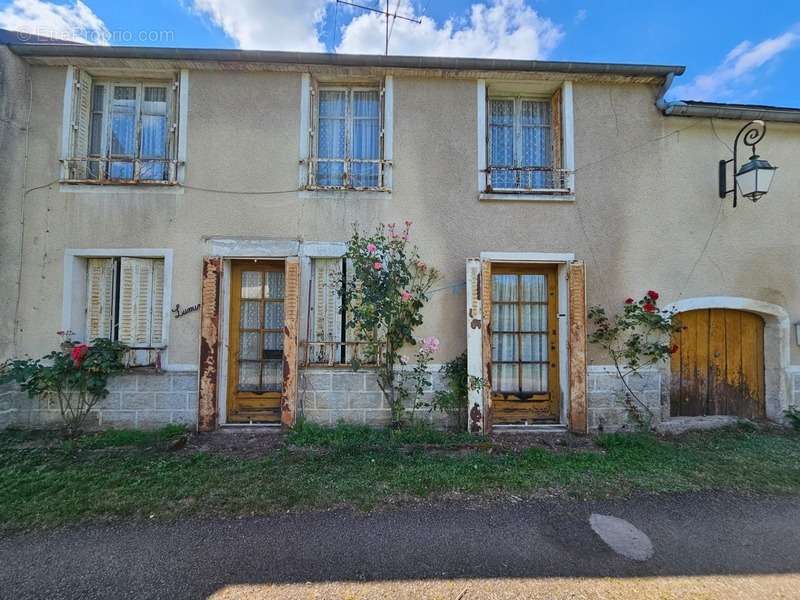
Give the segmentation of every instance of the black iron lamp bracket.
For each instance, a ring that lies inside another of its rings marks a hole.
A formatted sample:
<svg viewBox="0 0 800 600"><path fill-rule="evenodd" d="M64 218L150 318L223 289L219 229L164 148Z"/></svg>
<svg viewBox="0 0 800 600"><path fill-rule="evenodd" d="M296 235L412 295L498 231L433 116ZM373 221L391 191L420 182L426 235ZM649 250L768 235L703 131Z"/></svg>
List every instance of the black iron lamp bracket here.
<svg viewBox="0 0 800 600"><path fill-rule="evenodd" d="M737 201L738 195L736 181L736 175L738 167L738 148L740 140L752 149L752 155L756 156L756 144L762 140L766 132L766 124L760 120L753 120L744 125L737 134L734 141L733 150L733 159L719 160L719 197L723 199L729 194L733 193L733 207L737 207ZM733 185L730 190L727 187L727 165L733 162L732 177Z"/></svg>

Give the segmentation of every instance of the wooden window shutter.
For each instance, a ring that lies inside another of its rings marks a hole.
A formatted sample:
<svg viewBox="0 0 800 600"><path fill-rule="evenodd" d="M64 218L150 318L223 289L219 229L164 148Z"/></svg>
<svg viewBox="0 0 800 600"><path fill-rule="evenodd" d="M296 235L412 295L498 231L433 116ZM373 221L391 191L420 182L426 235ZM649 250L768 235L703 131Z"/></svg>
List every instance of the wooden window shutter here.
<svg viewBox="0 0 800 600"><path fill-rule="evenodd" d="M586 433L588 428L586 371L587 363L587 352L586 345L587 337L586 324L587 320L585 264L581 261L574 261L568 265L568 296L569 340L568 344L569 362L569 423L570 431L577 433Z"/></svg>
<svg viewBox="0 0 800 600"><path fill-rule="evenodd" d="M216 427L218 406L217 399L217 378L219 351L220 292L223 264L221 257L203 257L200 327L200 351L198 406L198 431L211 431Z"/></svg>
<svg viewBox="0 0 800 600"><path fill-rule="evenodd" d="M109 258L88 259L87 273L86 342L99 338L111 338L112 332L114 288L115 275L114 260Z"/></svg>
<svg viewBox="0 0 800 600"><path fill-rule="evenodd" d="M555 91L551 98L551 132L552 154L552 167L554 170L552 187L559 189L565 187L565 183L561 174L558 170L563 169L562 147L562 94L560 88Z"/></svg>
<svg viewBox="0 0 800 600"><path fill-rule="evenodd" d="M281 403L281 424L289 428L295 423L298 385L297 368L299 295L300 285L300 263L298 257L288 257L285 264L285 287L284 310L285 321L284 330L284 357L283 380L283 391Z"/></svg>
<svg viewBox="0 0 800 600"><path fill-rule="evenodd" d="M338 290L342 269L342 261L339 257L330 259L314 259L314 318L312 335L314 341L341 341L341 300Z"/></svg>
<svg viewBox="0 0 800 600"><path fill-rule="evenodd" d="M68 158L86 158L88 153L92 90L92 77L82 69L75 69L75 85L72 118L73 129L71 150L73 155ZM87 167L87 162L72 162L69 177L73 179L86 179Z"/></svg>
<svg viewBox="0 0 800 600"><path fill-rule="evenodd" d="M164 260L153 260L152 267L152 275L153 281L152 285L151 318L150 343L153 347L164 346L164 337L163 333L164 321Z"/></svg>
<svg viewBox="0 0 800 600"><path fill-rule="evenodd" d="M484 433L489 434L492 428L492 400L491 396L492 382L491 366L492 356L491 348L492 344L491 322L492 306L491 300L492 284L492 270L490 261L484 260L481 264L480 296L481 300L482 338L482 377L484 382L483 399L483 415Z"/></svg>
<svg viewBox="0 0 800 600"><path fill-rule="evenodd" d="M122 257L120 263L119 326L119 340L132 348L146 348L163 344L163 290L164 284L162 259L149 259Z"/></svg>
<svg viewBox="0 0 800 600"><path fill-rule="evenodd" d="M481 274L481 262L477 259L468 259L466 265L466 292L467 326L466 330L467 348L467 367L468 377L483 378L482 366L483 362L482 349L482 318L480 286ZM469 389L468 394L469 399L467 408L468 428L469 432L479 434L483 431L483 420L484 402L482 390Z"/></svg>

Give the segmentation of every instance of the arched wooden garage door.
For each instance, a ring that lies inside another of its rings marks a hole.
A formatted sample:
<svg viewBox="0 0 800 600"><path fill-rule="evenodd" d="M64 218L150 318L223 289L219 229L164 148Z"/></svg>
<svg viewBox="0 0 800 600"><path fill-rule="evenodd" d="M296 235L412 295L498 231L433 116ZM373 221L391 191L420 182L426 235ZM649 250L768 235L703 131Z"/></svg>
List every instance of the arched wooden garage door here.
<svg viewBox="0 0 800 600"><path fill-rule="evenodd" d="M670 416L732 415L747 418L763 418L765 414L764 371L764 320L756 314L728 309L703 309L680 313L679 318L684 329L674 336L674 342L680 348L671 358L672 379Z"/></svg>

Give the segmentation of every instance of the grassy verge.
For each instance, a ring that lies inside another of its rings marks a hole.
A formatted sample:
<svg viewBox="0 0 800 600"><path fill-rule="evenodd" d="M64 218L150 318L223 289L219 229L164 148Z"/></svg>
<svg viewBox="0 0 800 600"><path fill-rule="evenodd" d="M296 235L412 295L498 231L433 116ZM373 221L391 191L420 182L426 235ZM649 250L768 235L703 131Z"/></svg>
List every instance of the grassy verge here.
<svg viewBox="0 0 800 600"><path fill-rule="evenodd" d="M257 458L199 452L168 452L166 446L181 430L164 430L155 433L113 432L44 447L25 445L17 433L0 433L0 529L49 526L85 520L127 517L164 518L188 515L250 515L290 509L302 510L343 505L370 508L410 498L430 498L445 495L552 494L575 497L622 496L637 492L675 492L699 490L730 490L739 492L800 493L800 435L792 432L761 432L744 429L692 433L675 439L660 439L650 435L605 435L596 440L603 451L550 451L536 447L519 452L499 452L483 439L471 451L431 452L431 446L452 447L476 440L422 429L396 433L347 427L327 429L304 425L288 435L287 446Z"/></svg>

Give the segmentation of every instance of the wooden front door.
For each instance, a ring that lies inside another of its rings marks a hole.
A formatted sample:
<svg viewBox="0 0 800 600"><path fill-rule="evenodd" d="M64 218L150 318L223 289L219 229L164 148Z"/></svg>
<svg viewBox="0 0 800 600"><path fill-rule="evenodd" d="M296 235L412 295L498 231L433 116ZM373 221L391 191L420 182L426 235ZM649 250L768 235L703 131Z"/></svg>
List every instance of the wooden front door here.
<svg viewBox="0 0 800 600"><path fill-rule="evenodd" d="M491 387L493 424L509 424L554 423L559 421L560 403L557 303L557 266L541 265L515 265L493 264L491 270Z"/></svg>
<svg viewBox="0 0 800 600"><path fill-rule="evenodd" d="M280 422L283 378L284 314L285 275L283 262L269 261L236 261L232 265L229 339L227 406L227 421L233 423L263 423Z"/></svg>
<svg viewBox="0 0 800 600"><path fill-rule="evenodd" d="M728 309L703 309L680 313L678 317L684 329L676 334L673 340L679 350L671 358L672 376L670 414L675 416L729 415L747 418L763 418L765 413L764 370L764 320L756 314Z"/></svg>

